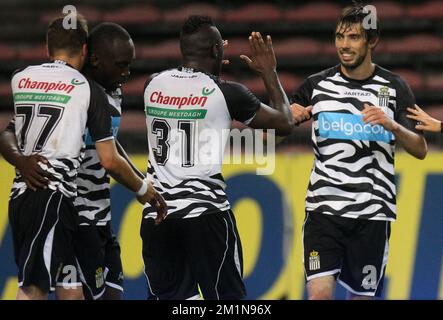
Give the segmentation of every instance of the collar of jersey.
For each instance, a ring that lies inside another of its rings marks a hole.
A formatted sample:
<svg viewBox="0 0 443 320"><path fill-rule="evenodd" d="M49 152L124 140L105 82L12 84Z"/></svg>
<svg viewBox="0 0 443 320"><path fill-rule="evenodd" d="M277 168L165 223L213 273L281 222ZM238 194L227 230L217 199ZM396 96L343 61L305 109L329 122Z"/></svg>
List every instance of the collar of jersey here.
<svg viewBox="0 0 443 320"><path fill-rule="evenodd" d="M74 67L65 61L57 59L53 61L51 61L51 63L64 65L68 66L72 68L74 68Z"/></svg>
<svg viewBox="0 0 443 320"><path fill-rule="evenodd" d="M339 64L337 68L338 68L338 72L339 72L341 77L346 80L350 82L364 83L371 79L377 74L379 66L376 63L372 73L370 76L364 79L355 79L347 77L342 71L341 69L341 65Z"/></svg>

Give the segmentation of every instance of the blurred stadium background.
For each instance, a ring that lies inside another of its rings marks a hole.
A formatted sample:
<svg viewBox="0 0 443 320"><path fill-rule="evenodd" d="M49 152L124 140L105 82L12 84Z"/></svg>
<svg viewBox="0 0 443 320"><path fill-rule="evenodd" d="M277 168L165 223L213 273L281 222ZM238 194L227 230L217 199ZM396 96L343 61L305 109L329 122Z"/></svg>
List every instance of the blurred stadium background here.
<svg viewBox="0 0 443 320"><path fill-rule="evenodd" d="M12 72L20 67L45 61L45 30L49 21L61 13L63 6L71 4L88 19L90 28L104 20L122 24L132 35L136 48L137 57L132 66L131 80L124 86L123 118L119 138L141 169L146 168L146 134L142 95L143 85L148 75L180 64L178 37L181 24L189 14L206 14L214 18L224 38L230 41L225 53L232 63L223 70L224 78L241 81L266 102L267 98L260 79L253 75L239 58L239 54L248 53L247 35L254 30L272 34L281 82L289 96L305 77L337 63L333 39L335 21L341 9L348 1L263 1L117 0L66 1L62 0L0 0L0 129L4 128L10 119L13 109L9 80ZM304 297L303 274L301 259L301 226L304 216L304 199L312 158L309 142L310 122L297 128L296 132L279 145L275 173L270 176L256 176L254 165L226 165L224 171L230 198L237 216L245 253L245 276L250 299L300 299ZM384 298L393 299L443 299L443 273L442 260L443 238L443 134L426 136L431 151L425 161L414 160L400 151L397 160L398 202L399 219L393 227ZM410 85L420 106L436 118L443 120L443 1L397 1L366 2L376 7L382 30L381 42L375 52L374 62L401 75ZM139 236L140 208L129 193L119 186L113 186L114 228L120 238L126 278L126 298L143 299L146 294ZM12 256L12 244L7 223L7 201L13 170L0 158L0 298L13 299L16 288L15 267ZM344 298L343 291L339 289L336 297Z"/></svg>

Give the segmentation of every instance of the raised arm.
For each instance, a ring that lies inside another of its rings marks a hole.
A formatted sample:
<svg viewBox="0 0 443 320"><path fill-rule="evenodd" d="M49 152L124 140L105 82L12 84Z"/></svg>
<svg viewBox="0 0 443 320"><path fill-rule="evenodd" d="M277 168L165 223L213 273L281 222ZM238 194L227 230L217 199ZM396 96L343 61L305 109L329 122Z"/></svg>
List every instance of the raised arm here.
<svg viewBox="0 0 443 320"><path fill-rule="evenodd" d="M265 86L270 99L270 104L272 107L262 103L255 116L249 124L252 128L275 129L277 135L287 135L291 132L293 124L292 116L289 106L289 101L280 83L276 69L276 60L272 44L272 38L268 35L265 42L259 32L252 32L249 38L249 42L251 53L250 57L243 55L240 56L248 65L253 70L261 77Z"/></svg>

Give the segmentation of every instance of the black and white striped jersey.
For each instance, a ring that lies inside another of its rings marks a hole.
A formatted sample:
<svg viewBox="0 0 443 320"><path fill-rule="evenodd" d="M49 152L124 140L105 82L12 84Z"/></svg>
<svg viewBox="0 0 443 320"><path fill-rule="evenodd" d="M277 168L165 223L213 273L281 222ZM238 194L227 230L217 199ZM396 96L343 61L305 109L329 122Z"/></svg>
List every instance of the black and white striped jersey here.
<svg viewBox="0 0 443 320"><path fill-rule="evenodd" d="M341 71L340 65L308 77L291 98L291 102L313 107L312 141L315 157L306 198L306 210L344 217L393 221L396 217L396 189L394 177L395 136L380 125L363 124L361 111L364 103L382 108L386 114L408 129L416 132L415 123L406 117L406 108L414 105L415 99L408 85L398 76L376 65L374 73L367 79L363 80L348 79Z"/></svg>
<svg viewBox="0 0 443 320"><path fill-rule="evenodd" d="M69 197L74 197L77 192L76 181L77 171L82 160L84 145L83 138L86 126L91 128L90 132L94 141L100 141L112 138L111 125L109 110L102 105L107 102L105 94L95 82L87 79L78 71L60 60L50 63L28 67L21 71L16 72L13 76L11 82L15 111L15 115L7 129L16 133L19 148L25 156L38 153L47 158L50 166L40 165L52 175L48 187L52 190L57 190ZM26 185L17 169L10 198L14 198L26 191Z"/></svg>
<svg viewBox="0 0 443 320"><path fill-rule="evenodd" d="M226 196L224 180L221 171L225 146L229 136L232 118L247 124L252 120L260 106L260 102L247 88L240 84L223 80L212 75L186 68L166 70L154 77L145 87L144 98L149 148L148 176L153 179L154 186L163 196L167 202L169 218L190 218L205 214L214 213L230 209L230 205ZM157 215L149 205L145 205L144 212L145 217L154 217Z"/></svg>
<svg viewBox="0 0 443 320"><path fill-rule="evenodd" d="M78 192L74 203L80 218L80 225L104 225L111 220L110 187L110 176L102 166L97 152L95 148L95 144L92 139L87 128L86 137L86 146L83 160L78 171L77 181ZM108 105L112 119L112 132L115 139L119 130L121 115L121 107L122 97L121 88L111 92L107 92Z"/></svg>

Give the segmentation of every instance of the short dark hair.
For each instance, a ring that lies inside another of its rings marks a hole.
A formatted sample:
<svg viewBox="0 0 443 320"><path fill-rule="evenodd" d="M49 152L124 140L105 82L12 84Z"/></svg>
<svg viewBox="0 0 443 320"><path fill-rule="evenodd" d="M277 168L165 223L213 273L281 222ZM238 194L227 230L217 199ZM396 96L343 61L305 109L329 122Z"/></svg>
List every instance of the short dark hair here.
<svg viewBox="0 0 443 320"><path fill-rule="evenodd" d="M205 57L210 55L211 49L213 45L213 34L207 31L211 27L216 27L211 17L207 16L197 15L190 15L186 20L183 25L181 29L180 36L180 49L183 57L188 57L192 56L197 57Z"/></svg>
<svg viewBox="0 0 443 320"><path fill-rule="evenodd" d="M368 11L364 8L366 7L362 2L358 1L353 1L352 4L346 7L342 10L341 14L338 19L336 26L337 27L341 26L341 28L347 29L353 24L362 24L364 20L368 15ZM369 42L376 38L380 37L380 26L379 21L377 16L376 24L376 28L364 28L362 25L366 38Z"/></svg>
<svg viewBox="0 0 443 320"><path fill-rule="evenodd" d="M188 35L193 34L199 31L202 27L207 26L215 26L215 25L211 17L202 15L192 15L187 18L182 27L181 32L181 36L184 35Z"/></svg>
<svg viewBox="0 0 443 320"><path fill-rule="evenodd" d="M74 55L81 51L83 45L87 43L88 32L88 28L86 19L81 15L77 14L75 18L77 19L77 28L64 28L63 22L66 16L58 17L51 21L47 29L46 38L48 49L49 55L54 55L57 51L61 50L66 51L69 55Z"/></svg>
<svg viewBox="0 0 443 320"><path fill-rule="evenodd" d="M109 22L105 22L98 25L91 30L88 40L88 55L95 53L101 50L108 50L109 47L115 39L126 40L130 40L131 38L130 34L123 27L118 24Z"/></svg>

